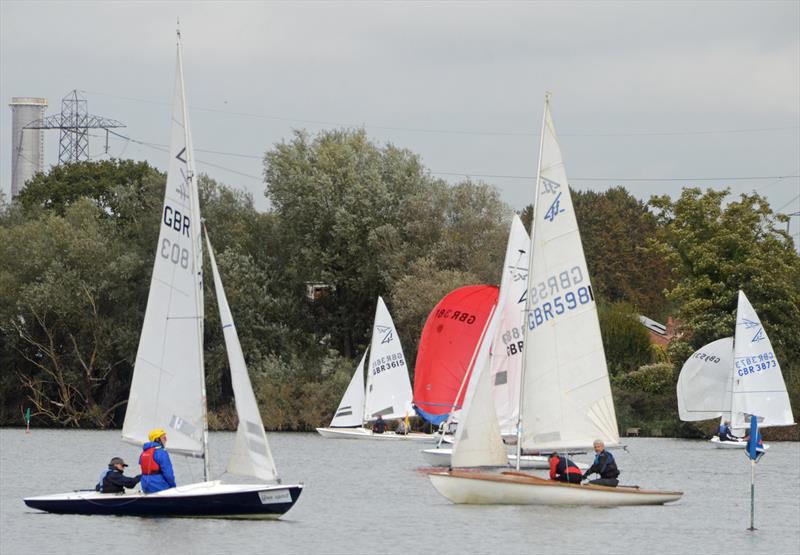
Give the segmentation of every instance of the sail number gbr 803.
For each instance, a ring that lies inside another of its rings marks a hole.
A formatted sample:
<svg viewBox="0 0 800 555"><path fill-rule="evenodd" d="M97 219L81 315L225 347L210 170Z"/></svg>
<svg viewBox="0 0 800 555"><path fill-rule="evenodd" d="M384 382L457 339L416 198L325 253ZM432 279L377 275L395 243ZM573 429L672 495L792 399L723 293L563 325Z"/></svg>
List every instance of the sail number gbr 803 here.
<svg viewBox="0 0 800 555"><path fill-rule="evenodd" d="M174 264L180 265L183 269L188 269L190 264L190 254L189 250L183 247L179 243L171 241L168 237L164 237L161 242L160 255ZM190 236L189 232L191 223L190 218L186 215L168 205L164 205L163 224L176 231L181 235Z"/></svg>
<svg viewBox="0 0 800 555"><path fill-rule="evenodd" d="M575 266L570 269L554 274L532 286L530 290L530 308L527 319L528 327L532 330L541 325L581 306L589 304L595 300L591 286L585 278L582 270L579 266Z"/></svg>

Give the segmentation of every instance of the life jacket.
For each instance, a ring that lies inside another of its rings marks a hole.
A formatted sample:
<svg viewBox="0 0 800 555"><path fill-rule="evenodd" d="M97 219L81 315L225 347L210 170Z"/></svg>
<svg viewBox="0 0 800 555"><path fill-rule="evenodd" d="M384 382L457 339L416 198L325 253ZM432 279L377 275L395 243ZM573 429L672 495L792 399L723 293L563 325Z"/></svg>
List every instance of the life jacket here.
<svg viewBox="0 0 800 555"><path fill-rule="evenodd" d="M105 480L106 477L110 471L112 470L108 469L102 472L97 483L95 487L95 491L103 493L103 484Z"/></svg>
<svg viewBox="0 0 800 555"><path fill-rule="evenodd" d="M578 474L582 474L582 472L573 461L565 457L559 457L559 461L556 467L556 471L558 475Z"/></svg>
<svg viewBox="0 0 800 555"><path fill-rule="evenodd" d="M159 474L161 470L160 466L155 459L155 452L158 447L152 447L143 451L140 457L140 464L142 472L142 475L150 475Z"/></svg>
<svg viewBox="0 0 800 555"><path fill-rule="evenodd" d="M614 458L612 454L608 451L604 451L606 458L604 463L597 472L602 478L609 479L617 478L620 473L617 466ZM596 456L598 463L600 455Z"/></svg>

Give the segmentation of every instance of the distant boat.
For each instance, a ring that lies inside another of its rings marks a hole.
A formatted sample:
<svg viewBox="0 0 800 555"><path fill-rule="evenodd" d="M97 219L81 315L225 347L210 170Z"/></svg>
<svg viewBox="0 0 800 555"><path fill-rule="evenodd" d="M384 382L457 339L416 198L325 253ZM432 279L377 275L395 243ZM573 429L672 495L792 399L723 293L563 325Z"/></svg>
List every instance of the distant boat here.
<svg viewBox="0 0 800 555"><path fill-rule="evenodd" d="M377 434L364 424L374 422L380 415L384 421L404 420L413 414L411 386L408 374L408 368L399 337L390 314L383 300L380 296L377 303L369 354L366 389L364 385L364 369L367 362L367 350L363 355L335 413L329 427L316 429L324 438L340 439L418 440L432 442L434 435L418 433L398 434L392 431Z"/></svg>
<svg viewBox="0 0 800 555"><path fill-rule="evenodd" d="M85 514L235 518L276 518L288 511L297 501L303 485L282 485L273 460L233 320L207 234L206 239L231 374L231 380L239 422L234 445L227 467L228 474L250 478L254 483L234 484L210 479L206 396L203 356L203 291L201 218L192 144L185 97L180 37L178 33L175 99L173 109L169 167L157 251L122 434L124 441L140 446L148 440L148 430L165 427L169 435L169 453L203 458L205 481L176 487L155 493L128 492L114 495L85 490L24 499L29 507L56 513Z"/></svg>
<svg viewBox="0 0 800 555"><path fill-rule="evenodd" d="M602 439L609 448L619 444L619 436L593 291L590 282L561 153L550 113L549 94L545 102L537 181L534 202L523 343L523 360L518 428L518 453L574 452L590 449L594 439ZM508 463L495 408L488 364L484 363L470 382L475 391L468 391L461 423L456 433L452 459L453 470L428 474L433 486L453 503L488 504L595 505L604 506L662 504L680 499L682 492L648 490L623 486L613 487L561 483L518 471L492 472L485 470L459 470L466 467L501 466Z"/></svg>
<svg viewBox="0 0 800 555"><path fill-rule="evenodd" d="M743 291L739 291L736 316L735 336L717 340L704 346L693 354L684 364L678 379L677 390L679 416L682 421L698 421L716 418L729 422L732 429L742 431L748 428L747 415L756 415L759 419L759 428L795 425L792 410L780 367L769 339L755 311ZM717 435L710 440L716 448L731 449L743 449L747 443L744 439L738 441L722 440Z"/></svg>

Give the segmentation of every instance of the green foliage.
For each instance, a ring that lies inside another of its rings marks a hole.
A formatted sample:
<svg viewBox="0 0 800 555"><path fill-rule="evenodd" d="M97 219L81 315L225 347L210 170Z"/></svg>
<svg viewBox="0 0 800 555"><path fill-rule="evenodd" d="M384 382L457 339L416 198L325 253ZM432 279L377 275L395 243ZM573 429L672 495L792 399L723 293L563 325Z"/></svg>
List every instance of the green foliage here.
<svg viewBox="0 0 800 555"><path fill-rule="evenodd" d="M636 199L623 187L615 187L600 193L592 191L573 191L573 202L579 226L588 268L597 297L611 302L626 301L638 309L641 313L656 319L666 318L667 314L667 305L664 292L671 284L670 268L661 257L645 249L648 239L656 238L657 222L645 203Z"/></svg>
<svg viewBox="0 0 800 555"><path fill-rule="evenodd" d="M651 242L649 251L663 257L673 268L678 280L668 293L668 299L678 308L676 318L683 336L669 347L674 361L682 361L694 350L711 341L733 335L738 289L743 290L758 314L780 361L800 360L800 259L789 236L782 228L786 216L773 214L766 200L757 194L741 195L740 200L722 206L729 191L702 191L690 187L674 202L668 197L653 197L650 204L657 210L661 230L659 240Z"/></svg>
<svg viewBox="0 0 800 555"><path fill-rule="evenodd" d="M642 365L653 361L653 352L647 330L638 320L638 315L631 305L623 302L617 303L598 303L598 313L603 341L609 372L613 375L634 371Z"/></svg>
<svg viewBox="0 0 800 555"><path fill-rule="evenodd" d="M657 395L666 393L670 389L675 387L677 382L673 365L668 363L656 363L642 366L636 370L622 374L615 382L628 390L638 390L650 394Z"/></svg>

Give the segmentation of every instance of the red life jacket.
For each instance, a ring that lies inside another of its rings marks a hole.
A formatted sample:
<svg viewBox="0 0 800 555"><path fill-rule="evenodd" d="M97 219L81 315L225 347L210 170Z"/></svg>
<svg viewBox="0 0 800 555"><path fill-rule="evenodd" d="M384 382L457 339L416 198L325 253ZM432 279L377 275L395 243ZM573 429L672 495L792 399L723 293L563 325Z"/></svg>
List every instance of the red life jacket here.
<svg viewBox="0 0 800 555"><path fill-rule="evenodd" d="M143 451L140 457L140 464L143 475L148 475L159 474L161 470L159 465L155 459L155 455L156 447L152 447Z"/></svg>

